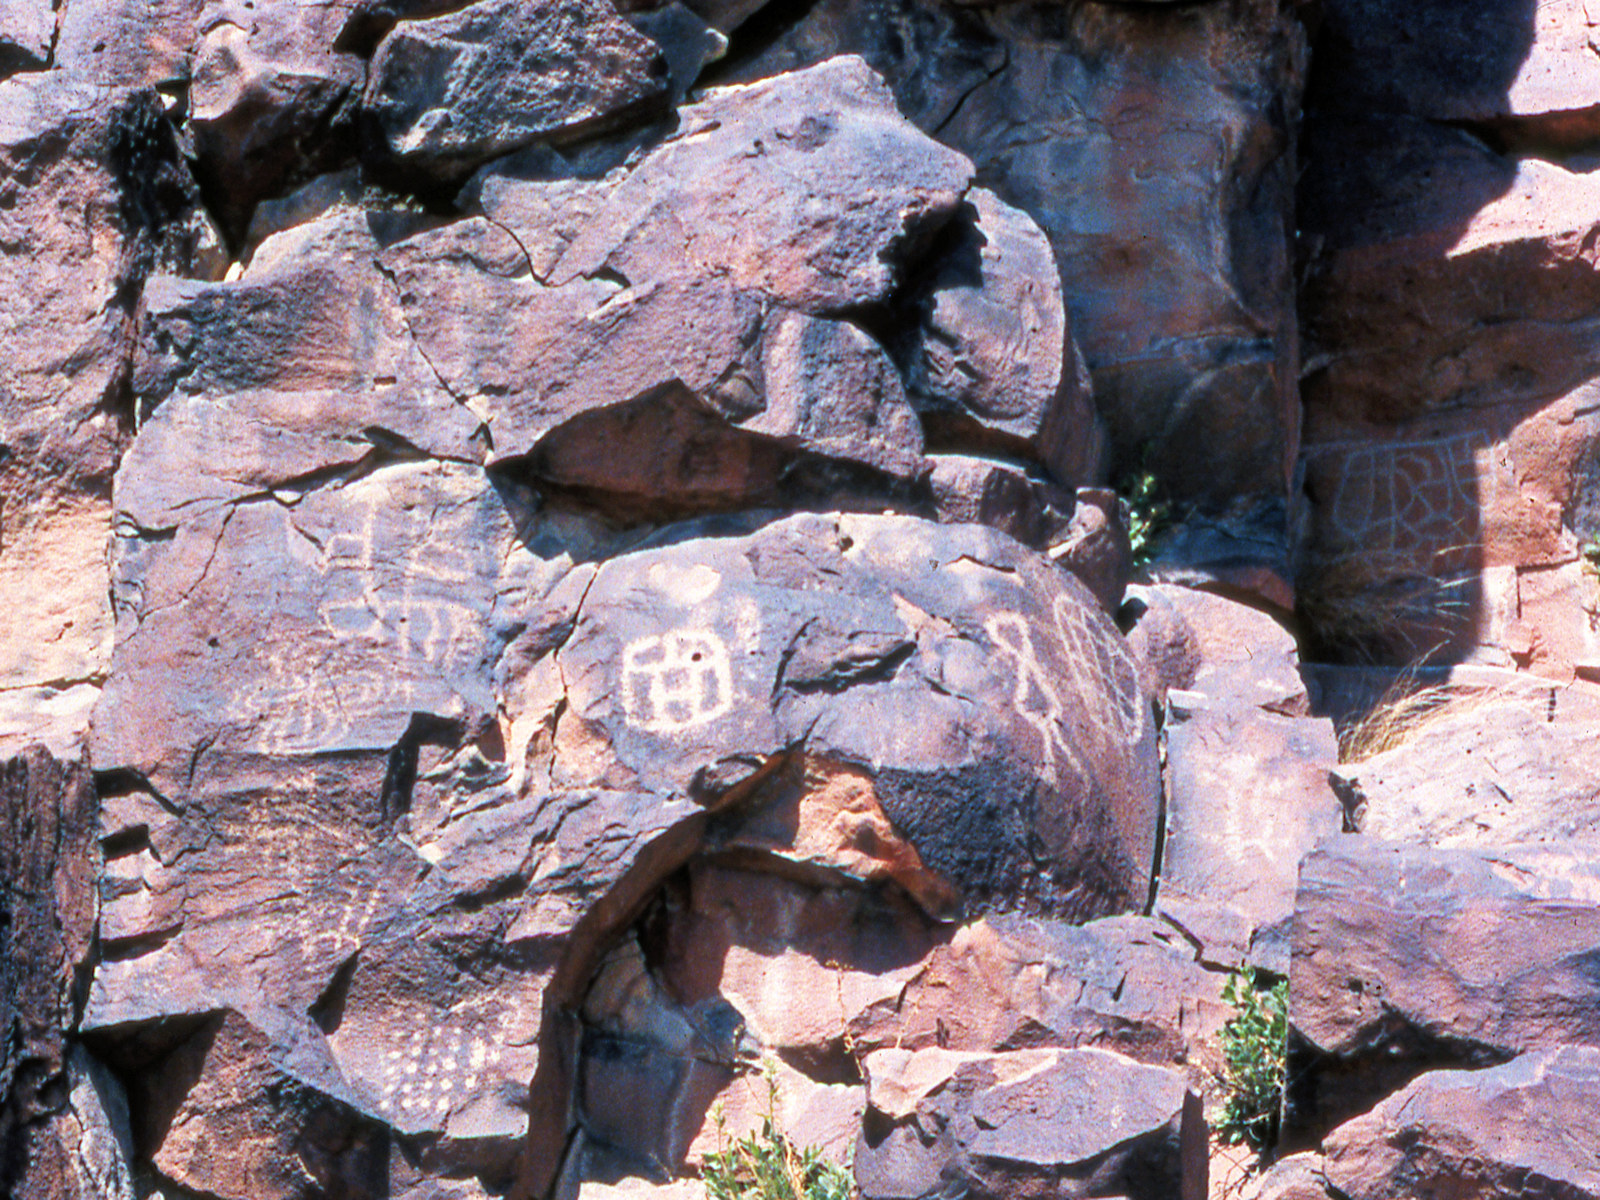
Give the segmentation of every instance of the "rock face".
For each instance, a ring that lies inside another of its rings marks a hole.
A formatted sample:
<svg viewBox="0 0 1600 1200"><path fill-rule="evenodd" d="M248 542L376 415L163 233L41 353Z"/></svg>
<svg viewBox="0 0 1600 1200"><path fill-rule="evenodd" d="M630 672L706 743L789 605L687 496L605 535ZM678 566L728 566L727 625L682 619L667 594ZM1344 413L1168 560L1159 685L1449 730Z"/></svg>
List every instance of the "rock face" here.
<svg viewBox="0 0 1600 1200"><path fill-rule="evenodd" d="M1471 852L1432 849L1347 836L1327 843L1303 862L1295 922L1289 1009L1299 1039L1298 1090L1290 1096L1290 1118L1304 1130L1323 1131L1432 1066L1486 1066L1529 1050L1600 1044L1593 957L1600 920L1594 853L1588 843Z"/></svg>
<svg viewBox="0 0 1600 1200"><path fill-rule="evenodd" d="M934 1048L916 1051L884 1049L867 1058L869 1109L855 1167L864 1197L910 1198L950 1186L976 1196L1050 1195L1073 1197L1118 1194L1198 1200L1206 1194L1204 1131L1195 1096L1186 1092L1180 1077L1097 1050L1016 1051L997 1055L962 1053Z"/></svg>
<svg viewBox="0 0 1600 1200"><path fill-rule="evenodd" d="M779 1138L852 1168L861 1195L1190 1199L1208 1191L1206 1116L1225 1122L1230 973L1289 987L1293 1087L1264 1197L1594 1192L1581 1141L1545 1144L1552 1121L1576 1126L1596 1037L1593 734L1600 663L1594 8L1575 0L970 3L953 0L336 0L0 0L0 607L0 1194L88 1200L559 1200L706 1195L729 1138ZM1421 721L1379 696L1428 682L1452 697Z"/></svg>
<svg viewBox="0 0 1600 1200"><path fill-rule="evenodd" d="M1600 1050L1568 1047L1520 1056L1503 1066L1477 1071L1447 1071L1427 1073L1366 1116L1344 1125L1328 1139L1327 1181L1352 1200L1386 1200L1415 1194L1418 1181L1476 1196L1508 1196L1517 1194L1584 1195L1600 1190L1595 1129L1589 1115L1600 1087Z"/></svg>

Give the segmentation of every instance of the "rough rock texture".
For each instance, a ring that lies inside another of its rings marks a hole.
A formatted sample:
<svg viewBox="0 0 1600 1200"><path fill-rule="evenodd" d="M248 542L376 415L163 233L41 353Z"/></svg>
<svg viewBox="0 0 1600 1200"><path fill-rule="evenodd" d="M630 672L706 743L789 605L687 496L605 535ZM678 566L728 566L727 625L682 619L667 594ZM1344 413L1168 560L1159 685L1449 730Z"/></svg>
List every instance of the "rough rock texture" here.
<svg viewBox="0 0 1600 1200"><path fill-rule="evenodd" d="M483 162L539 140L569 140L621 120L650 101L664 99L666 66L658 47L601 0L578 0L558 5L525 6L498 0L485 1L423 20L402 20L377 48L370 65L363 104L391 152L409 168L446 177L462 174Z"/></svg>
<svg viewBox="0 0 1600 1200"><path fill-rule="evenodd" d="M67 1035L76 1025L95 932L98 849L95 839L97 799L89 774L82 764L58 762L42 745L0 762L0 1188L5 1194L72 1198L108 1194L94 1191L94 1152L84 1147L90 1105L77 1094L91 1068L86 1057L68 1047Z"/></svg>
<svg viewBox="0 0 1600 1200"><path fill-rule="evenodd" d="M1465 694L1455 707L1442 710L1403 745L1340 770L1340 787L1356 827L1381 838L1450 847L1470 847L1514 843L1562 843L1571 838L1591 838L1600 832L1600 795L1595 792L1593 765L1597 758L1595 712L1593 704L1557 704L1554 697L1499 698Z"/></svg>
<svg viewBox="0 0 1600 1200"><path fill-rule="evenodd" d="M1414 1128L1427 1072L1594 1044L1593 691L1600 674L1594 5L1575 0L970 3L963 0L295 0L0 0L0 606L1 903L0 1192L120 1200L694 1196L717 1139L777 1126L857 1173L866 1195L1196 1197L1205 1187L1199 1100L1219 1113L1229 972L1290 973L1295 1086L1285 1132L1351 1165L1344 1195L1595 1190L1494 1141L1506 1090ZM1323 1192L1321 1153L1282 1164L1257 1190L1297 1200ZM1433 683L1468 702L1412 720L1391 701Z"/></svg>
<svg viewBox="0 0 1600 1200"><path fill-rule="evenodd" d="M1329 841L1303 861L1294 926L1289 1008L1297 1039L1292 1048L1290 1122L1314 1135L1359 1112L1426 1069L1444 1066L1482 1066L1505 1060L1520 1052L1569 1044L1600 1047L1600 1004L1596 1001L1595 946L1600 944L1600 885L1592 843L1565 840L1559 847L1524 847L1490 851L1437 850L1353 835Z"/></svg>
<svg viewBox="0 0 1600 1200"><path fill-rule="evenodd" d="M89 80L26 73L0 83L0 290L5 299L0 338L0 591L13 635L0 640L0 745L11 753L38 738L64 756L74 756L109 659L111 627L103 562L110 531L109 487L127 431L126 393L132 306L143 278L160 260L190 264L200 231L182 225L194 189L153 93L106 90Z"/></svg>
<svg viewBox="0 0 1600 1200"><path fill-rule="evenodd" d="M884 1049L867 1058L869 1110L856 1157L856 1175L863 1197L908 1199L948 1188L976 1197L1126 1195L1130 1200L1163 1197L1197 1200L1206 1195L1205 1131L1196 1096L1187 1092L1180 1076L1099 1050L1022 1050L999 1054L967 1053L931 1048L915 1051Z"/></svg>
<svg viewBox="0 0 1600 1200"><path fill-rule="evenodd" d="M1305 279L1301 311L1306 343L1306 480L1312 515L1312 550L1301 590L1321 594L1312 610L1327 652L1408 660L1435 648L1570 679L1596 660L1592 589L1578 567L1579 545L1595 533L1588 499L1594 447L1594 296L1588 249L1594 225L1595 180L1590 162L1575 154L1594 133L1594 58L1583 4L1498 0L1463 12L1444 5L1338 0L1326 7L1309 94L1301 198Z"/></svg>
<svg viewBox="0 0 1600 1200"><path fill-rule="evenodd" d="M1341 1126L1327 1138L1326 1177L1349 1200L1400 1200L1425 1187L1438 1193L1490 1198L1521 1196L1585 1196L1600 1190L1600 1140L1591 1117L1600 1091L1600 1049L1565 1047L1521 1056L1506 1065L1478 1071L1443 1071L1426 1074L1364 1116Z"/></svg>

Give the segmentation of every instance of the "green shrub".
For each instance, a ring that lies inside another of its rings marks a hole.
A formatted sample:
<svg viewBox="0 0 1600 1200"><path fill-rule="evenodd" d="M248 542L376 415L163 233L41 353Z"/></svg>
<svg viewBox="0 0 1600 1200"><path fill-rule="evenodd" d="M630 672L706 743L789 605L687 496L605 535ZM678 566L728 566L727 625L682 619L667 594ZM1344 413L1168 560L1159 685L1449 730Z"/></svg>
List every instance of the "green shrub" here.
<svg viewBox="0 0 1600 1200"><path fill-rule="evenodd" d="M762 1071L768 1087L767 1112L760 1131L731 1141L726 1138L723 1112L719 1104L713 1113L718 1135L718 1152L707 1155L702 1174L709 1200L850 1200L854 1190L851 1171L826 1159L819 1147L798 1148L783 1130L777 1116L779 1088L771 1063Z"/></svg>
<svg viewBox="0 0 1600 1200"><path fill-rule="evenodd" d="M1117 489L1126 504L1129 538L1135 568L1142 567L1151 561L1156 539L1176 522L1172 506L1162 496L1155 474L1147 469L1125 477Z"/></svg>
<svg viewBox="0 0 1600 1200"><path fill-rule="evenodd" d="M1286 979L1267 986L1252 967L1230 976L1222 995L1237 1011L1221 1030L1227 1100L1218 1132L1223 1141L1232 1144L1247 1142L1258 1150L1275 1143L1286 1069L1288 984Z"/></svg>

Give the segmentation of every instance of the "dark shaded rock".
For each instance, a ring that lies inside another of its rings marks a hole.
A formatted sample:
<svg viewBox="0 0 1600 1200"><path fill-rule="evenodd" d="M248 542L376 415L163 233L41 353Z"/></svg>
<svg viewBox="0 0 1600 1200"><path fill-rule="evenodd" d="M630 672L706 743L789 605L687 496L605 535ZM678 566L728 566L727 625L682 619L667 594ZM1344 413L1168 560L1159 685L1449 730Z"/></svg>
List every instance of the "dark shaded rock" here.
<svg viewBox="0 0 1600 1200"><path fill-rule="evenodd" d="M935 514L941 522L983 524L1000 530L1028 545L1041 549L1067 520L1063 510L1074 511L1069 493L1031 475L1020 465L1002 460L965 455L941 454L930 456L929 486L932 492Z"/></svg>
<svg viewBox="0 0 1600 1200"><path fill-rule="evenodd" d="M1199 637L1167 589L1159 586L1132 584L1125 591L1126 597L1118 611L1118 621L1143 669L1148 689L1163 702L1169 689L1188 690L1194 683L1203 661Z"/></svg>
<svg viewBox="0 0 1600 1200"><path fill-rule="evenodd" d="M856 1180L865 1198L910 1198L957 1186L973 1197L1057 1196L1068 1197L1124 1195L1133 1200L1198 1200L1206 1194L1206 1131L1198 1100L1179 1075L1098 1050L1025 1050L999 1054L972 1054L933 1048L916 1051L881 1049L867 1059L869 1109L855 1161Z"/></svg>
<svg viewBox="0 0 1600 1200"><path fill-rule="evenodd" d="M1298 1038L1291 1050L1288 1122L1296 1135L1317 1136L1433 1067L1491 1065L1525 1051L1570 1044L1600 1046L1600 1007L1594 959L1600 935L1596 858L1586 842L1567 842L1560 848L1522 847L1472 853L1410 846L1345 835L1326 842L1303 861L1294 927L1289 1013Z"/></svg>
<svg viewBox="0 0 1600 1200"><path fill-rule="evenodd" d="M964 244L952 252L909 302L923 310L923 325L907 352L909 388L935 448L1020 453L1044 465L1057 482L1070 487L1095 482L1101 449L1087 373L1071 334L1049 241L1030 216L1001 202L993 193L979 187L968 194L977 216Z"/></svg>
<svg viewBox="0 0 1600 1200"><path fill-rule="evenodd" d="M1252 959L1280 974L1289 972L1290 932L1301 858L1343 828L1343 807L1328 778L1338 759L1338 745L1331 720L1283 716L1237 701L1222 701L1188 712L1178 711L1165 727L1168 799L1158 908L1170 897L1197 898L1237 910L1251 933Z"/></svg>
<svg viewBox="0 0 1600 1200"><path fill-rule="evenodd" d="M344 18L343 5L256 5L244 0L208 0L201 14L193 54L188 94L188 115L198 173L220 221L236 241L243 232L256 202L351 158L356 148L355 118L364 74L360 60L333 50L334 38Z"/></svg>
<svg viewBox="0 0 1600 1200"><path fill-rule="evenodd" d="M460 10L425 19L401 21L377 48L370 65L364 102L390 153L412 170L445 180L464 175L483 162L536 141L569 140L611 125L655 101L666 101L666 63L656 45L600 0L579 0L561 5L528 7L500 0L484 0Z"/></svg>
<svg viewBox="0 0 1600 1200"><path fill-rule="evenodd" d="M1306 56L1299 20L1273 0L1227 5L942 6L911 0L825 0L752 42L747 58L732 57L727 73L748 80L842 53L858 53L889 82L908 117L972 158L984 186L1037 221L1054 247L1075 338L1083 351L1120 469L1149 465L1180 499L1221 506L1241 494L1285 500L1297 450L1297 335L1288 247L1295 177L1292 132Z"/></svg>
<svg viewBox="0 0 1600 1200"><path fill-rule="evenodd" d="M95 878L99 866L96 833L97 798L88 770L81 763L59 762L41 745L0 763L0 1191L15 1196L88 1197L92 1195L77 1169L67 1035L75 1026L96 927Z"/></svg>
<svg viewBox="0 0 1600 1200"><path fill-rule="evenodd" d="M1502 1066L1476 1071L1442 1071L1425 1074L1367 1114L1336 1129L1327 1137L1325 1171L1329 1183L1350 1200L1393 1200L1429 1194L1494 1198L1519 1196L1574 1197L1600 1194L1600 1139L1591 1116L1600 1100L1600 1049L1568 1046L1524 1055Z"/></svg>
<svg viewBox="0 0 1600 1200"><path fill-rule="evenodd" d="M293 1198L339 1195L358 1200L388 1196L388 1145L381 1129L352 1110L329 1099L272 1058L272 1044L264 1032L233 1011L212 1018L160 1062L136 1073L132 1090L137 1147L164 1178L189 1191L228 1200L250 1200L265 1196Z"/></svg>
<svg viewBox="0 0 1600 1200"><path fill-rule="evenodd" d="M1310 711L1309 693L1300 674L1299 655L1294 637L1272 615L1222 595L1171 585L1142 588L1138 594L1149 608L1171 606L1192 633L1199 660L1187 685L1181 690L1194 691L1211 703L1243 703L1288 716L1304 716ZM1175 680L1188 674L1188 651L1175 649L1170 669ZM1188 637L1176 632L1162 639L1176 638L1175 647L1188 645Z"/></svg>
<svg viewBox="0 0 1600 1200"><path fill-rule="evenodd" d="M1132 572L1133 556L1122 504L1116 493L1106 488L1078 488L1071 520L1050 549L1050 557L1083 580L1109 613L1118 614Z"/></svg>

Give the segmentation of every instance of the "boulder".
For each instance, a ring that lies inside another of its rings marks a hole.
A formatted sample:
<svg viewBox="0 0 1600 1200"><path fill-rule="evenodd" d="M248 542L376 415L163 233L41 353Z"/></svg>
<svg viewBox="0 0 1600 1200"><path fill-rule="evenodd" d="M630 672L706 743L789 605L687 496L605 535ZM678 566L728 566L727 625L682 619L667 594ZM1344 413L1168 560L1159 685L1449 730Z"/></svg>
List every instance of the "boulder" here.
<svg viewBox="0 0 1600 1200"><path fill-rule="evenodd" d="M1521 1056L1501 1066L1475 1071L1441 1071L1425 1074L1366 1114L1335 1129L1326 1139L1326 1177L1331 1186L1351 1200L1397 1200L1422 1194L1453 1194L1487 1197L1593 1195L1600 1191L1600 1140L1591 1116L1600 1097L1600 1049L1566 1046Z"/></svg>
<svg viewBox="0 0 1600 1200"><path fill-rule="evenodd" d="M801 516L771 523L744 537L717 536L709 523L598 566L557 659L566 706L540 768L563 787L631 786L713 797L780 751L804 746L807 753L860 768L870 779L874 802L928 870L952 886L970 908L1019 906L1078 919L1131 908L1148 882L1156 804L1152 716L1131 655L1082 584L1002 536L975 526L937 526L906 517Z"/></svg>
<svg viewBox="0 0 1600 1200"><path fill-rule="evenodd" d="M54 65L59 69L115 87L141 87L176 84L186 78L190 69L203 0L63 0L58 9Z"/></svg>
<svg viewBox="0 0 1600 1200"><path fill-rule="evenodd" d="M1321 1154L1306 1152L1286 1156L1275 1162L1257 1178L1247 1183L1242 1193L1245 1200L1329 1200L1330 1196Z"/></svg>
<svg viewBox="0 0 1600 1200"><path fill-rule="evenodd" d="M1056 481L1069 487L1094 482L1100 449L1087 372L1072 337L1050 243L1034 220L981 187L968 194L977 215L961 246L951 251L906 302L922 310L922 322L905 352L909 388L934 448L979 449L1025 454L1044 465Z"/></svg>
<svg viewBox="0 0 1600 1200"><path fill-rule="evenodd" d="M940 522L985 524L1006 533L1025 544L1040 548L1063 528L1068 518L1062 509L1075 514L1076 506L1067 492L1041 480L1018 464L999 459L953 454L930 455L929 485L932 492L935 515ZM1088 572L1078 572L1080 579Z"/></svg>
<svg viewBox="0 0 1600 1200"><path fill-rule="evenodd" d="M1251 959L1280 974L1288 973L1290 932L1301 858L1343 828L1343 807L1328 778L1338 760L1338 745L1331 720L1285 716L1239 702L1210 704L1191 710L1179 707L1175 694L1165 730L1168 793L1163 858L1156 905L1164 912L1169 899L1197 899L1235 909L1250 931Z"/></svg>
<svg viewBox="0 0 1600 1200"><path fill-rule="evenodd" d="M1439 708L1404 744L1338 771L1357 828L1376 837L1442 847L1477 848L1514 843L1561 843L1600 835L1600 797L1594 793L1592 765L1599 753L1593 706L1556 705L1542 696L1508 697L1465 694Z"/></svg>
<svg viewBox="0 0 1600 1200"><path fill-rule="evenodd" d="M1471 852L1411 846L1364 836L1343 836L1326 842L1303 861L1294 926L1289 1009L1293 1028L1287 1122L1294 1136L1317 1136L1432 1068L1491 1065L1527 1051L1567 1044L1600 1046L1600 1010L1592 955L1600 939L1600 882L1593 847L1583 842Z"/></svg>
<svg viewBox="0 0 1600 1200"><path fill-rule="evenodd" d="M1212 704L1238 703L1293 717L1309 715L1309 692L1300 673L1299 652L1293 635L1270 614L1222 595L1173 585L1155 585L1133 594L1147 609L1158 608L1165 614L1168 604L1193 636L1193 653L1198 659L1189 675L1189 639L1171 621L1172 631L1155 635L1167 649L1151 648L1174 680L1188 678L1181 690L1192 692Z"/></svg>
<svg viewBox="0 0 1600 1200"><path fill-rule="evenodd" d="M756 79L842 53L861 54L889 83L908 117L973 159L985 187L1038 222L1055 251L1075 341L1081 346L1119 469L1152 468L1181 501L1223 506L1240 494L1285 500L1297 450L1297 333L1288 244L1294 209L1293 117L1305 71L1305 36L1296 16L1273 0L1227 10L1209 5L959 6L907 3L887 10L873 0L823 0L728 68L733 78ZM721 4L703 9L714 22L724 19ZM1274 554L1287 542L1280 524Z"/></svg>
<svg viewBox="0 0 1600 1200"><path fill-rule="evenodd" d="M658 47L600 0L530 8L503 0L482 0L455 11L399 22L378 46L369 66L363 107L382 137L385 148L409 170L443 181L463 176L483 162L536 141L570 140L636 115L653 101L665 101L667 67Z"/></svg>
<svg viewBox="0 0 1600 1200"><path fill-rule="evenodd" d="M254 5L246 0L206 0L199 15L190 69L188 127L192 134L197 171L221 223L236 241L243 232L256 202L351 158L356 148L355 121L364 74L361 60L334 50L334 38L343 19L343 4Z"/></svg>
<svg viewBox="0 0 1600 1200"><path fill-rule="evenodd" d="M1206 1195L1206 1131L1197 1096L1187 1090L1181 1076L1100 1050L1021 1050L998 1054L968 1053L932 1048L914 1051L883 1049L866 1061L869 1109L855 1158L856 1181L864 1198L907 1199L955 1187L974 1197L1126 1195L1131 1200L1197 1200Z"/></svg>
<svg viewBox="0 0 1600 1200"><path fill-rule="evenodd" d="M1123 504L1116 493L1109 488L1078 488L1070 522L1049 550L1052 558L1082 579L1110 614L1119 613L1133 569L1133 557Z"/></svg>
<svg viewBox="0 0 1600 1200"><path fill-rule="evenodd" d="M977 1054L1028 1049L1097 1047L1152 1065L1199 1070L1208 1056L1207 1043L1229 1014L1221 999L1222 979L1198 963L1194 945L1162 921L1143 917L1113 917L1079 926L1003 913L961 926L942 939L911 967L891 977L892 991L849 1016L849 1038L859 1056L890 1048L917 1050L934 1047Z"/></svg>

